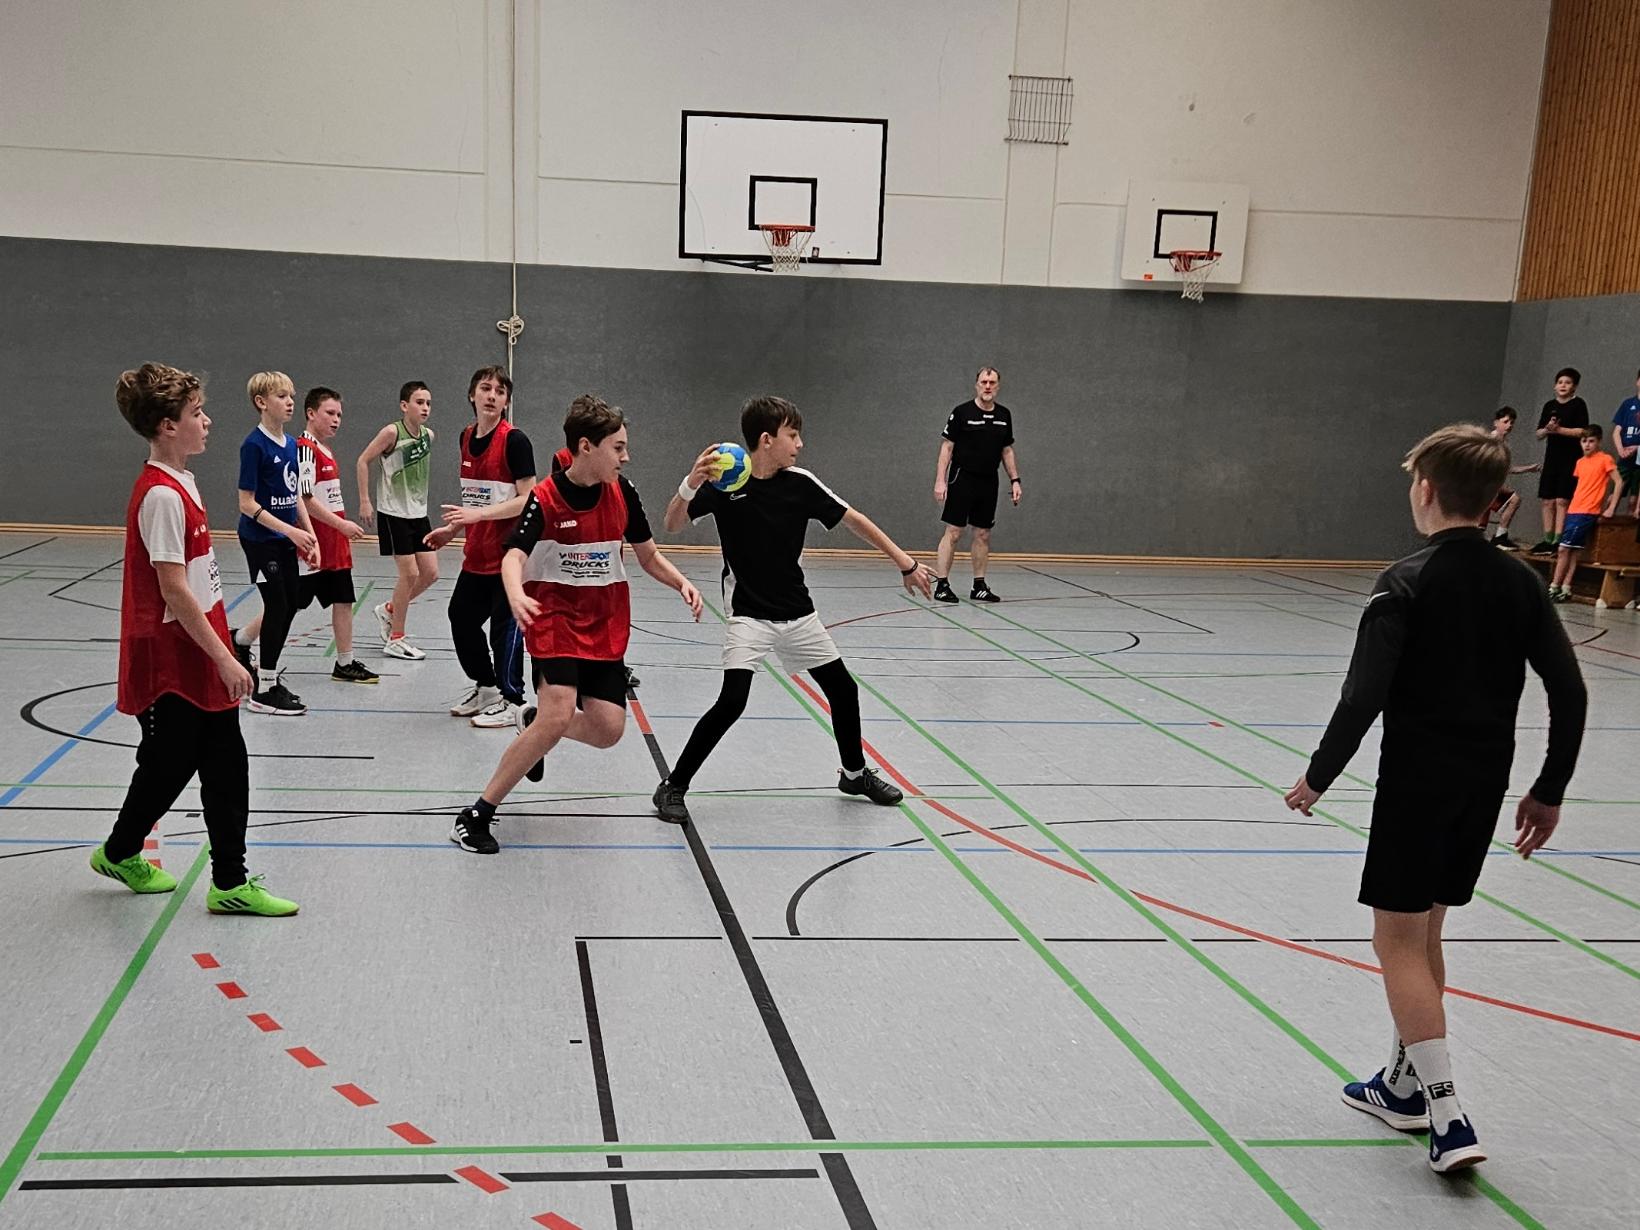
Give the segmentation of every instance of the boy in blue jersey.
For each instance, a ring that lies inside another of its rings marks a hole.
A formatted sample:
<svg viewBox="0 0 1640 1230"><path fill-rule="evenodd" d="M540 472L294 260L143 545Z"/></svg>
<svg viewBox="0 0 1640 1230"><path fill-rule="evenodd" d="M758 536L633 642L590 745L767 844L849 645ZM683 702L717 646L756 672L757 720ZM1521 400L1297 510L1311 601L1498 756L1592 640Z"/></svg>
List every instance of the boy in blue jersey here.
<svg viewBox="0 0 1640 1230"><path fill-rule="evenodd" d="M282 371L260 372L249 379L246 391L261 420L241 444L238 486L239 519L238 533L252 579L262 596L263 614L233 635L240 663L249 666L249 645L260 636L257 686L246 705L253 712L284 716L304 715L307 707L279 679L278 661L300 600L299 554L315 569L322 563L305 504L300 497L297 441L284 431L294 411L294 385Z"/></svg>
<svg viewBox="0 0 1640 1230"><path fill-rule="evenodd" d="M1613 418L1612 439L1617 457L1617 476L1621 486L1621 495L1631 498L1630 514L1640 516L1640 373L1636 373L1636 395L1625 399L1618 408Z"/></svg>

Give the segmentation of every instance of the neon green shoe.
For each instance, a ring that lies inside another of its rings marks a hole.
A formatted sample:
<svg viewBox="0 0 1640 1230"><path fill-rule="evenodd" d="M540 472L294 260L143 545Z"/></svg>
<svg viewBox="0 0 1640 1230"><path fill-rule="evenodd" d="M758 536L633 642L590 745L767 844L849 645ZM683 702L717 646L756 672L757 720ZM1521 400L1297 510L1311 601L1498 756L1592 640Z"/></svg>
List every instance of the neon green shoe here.
<svg viewBox="0 0 1640 1230"><path fill-rule="evenodd" d="M213 886L207 892L207 910L213 914L243 914L276 917L294 916L300 907L294 902L276 897L261 887L262 876L251 876L244 884L224 891Z"/></svg>
<svg viewBox="0 0 1640 1230"><path fill-rule="evenodd" d="M120 882L133 892L140 894L153 894L173 891L177 886L176 878L138 854L119 862L111 861L106 857L103 846L99 845L90 856L90 866L96 873Z"/></svg>

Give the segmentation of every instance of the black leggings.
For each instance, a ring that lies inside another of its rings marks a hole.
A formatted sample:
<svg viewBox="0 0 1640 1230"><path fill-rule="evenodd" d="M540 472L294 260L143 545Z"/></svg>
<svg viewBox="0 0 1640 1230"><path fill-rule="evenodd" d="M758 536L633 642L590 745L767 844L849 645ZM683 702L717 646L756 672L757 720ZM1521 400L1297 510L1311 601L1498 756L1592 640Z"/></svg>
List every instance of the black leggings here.
<svg viewBox="0 0 1640 1230"><path fill-rule="evenodd" d="M742 713L749 697L753 671L745 669L725 670L719 697L696 724L668 779L674 785L687 790L701 766ZM808 672L821 689L831 710L831 721L842 765L847 770L858 771L864 768L858 687L840 657Z"/></svg>
<svg viewBox="0 0 1640 1230"><path fill-rule="evenodd" d="M277 679L278 662L300 603L300 575L295 546L287 540L282 539L270 544L243 543L252 574L262 599L263 615L258 662L260 677L257 686L260 691Z"/></svg>
<svg viewBox="0 0 1640 1230"><path fill-rule="evenodd" d="M236 887L246 882L245 844L248 809L248 760L237 708L214 712L203 710L174 694L165 694L139 716L142 737L137 750L137 766L123 804L104 848L107 858L117 862L140 853L144 839L175 802L192 779L198 774L203 817L210 841L213 883L221 890Z"/></svg>
<svg viewBox="0 0 1640 1230"><path fill-rule="evenodd" d="M506 698L517 705L523 703L523 634L514 621L501 578L498 574L477 574L463 570L458 575L448 606L448 615L456 654L463 671L474 684L483 687L498 687ZM483 628L487 622L488 639Z"/></svg>

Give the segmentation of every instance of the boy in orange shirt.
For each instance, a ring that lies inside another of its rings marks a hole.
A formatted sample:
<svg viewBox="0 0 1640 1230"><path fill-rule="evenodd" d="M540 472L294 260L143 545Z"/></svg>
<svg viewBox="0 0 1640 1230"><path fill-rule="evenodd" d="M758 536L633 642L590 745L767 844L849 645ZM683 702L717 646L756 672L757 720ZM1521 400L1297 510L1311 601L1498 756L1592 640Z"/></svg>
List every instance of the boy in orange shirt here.
<svg viewBox="0 0 1640 1230"><path fill-rule="evenodd" d="M1552 601L1565 602L1571 599L1570 584L1578 558L1602 515L1609 517L1614 514L1621 494L1621 484L1612 484L1618 469L1611 456L1601 450L1602 429L1592 425L1583 428L1579 441L1583 456L1575 465L1576 488L1568 506L1556 563L1548 593Z"/></svg>

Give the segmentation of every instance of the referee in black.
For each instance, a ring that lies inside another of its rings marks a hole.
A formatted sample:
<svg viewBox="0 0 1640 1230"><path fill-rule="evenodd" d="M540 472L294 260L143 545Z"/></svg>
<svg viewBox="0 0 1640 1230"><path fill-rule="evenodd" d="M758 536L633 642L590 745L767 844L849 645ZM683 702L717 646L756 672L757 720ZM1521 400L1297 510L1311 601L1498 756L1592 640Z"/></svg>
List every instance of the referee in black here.
<svg viewBox="0 0 1640 1230"><path fill-rule="evenodd" d="M1015 454L1011 411L995 401L1000 379L997 369L985 365L975 375L975 397L953 408L943 431L934 487L934 500L943 505L941 519L946 527L937 549L935 600L953 604L960 601L949 585L950 570L964 527L974 527L970 549L973 574L971 600L986 602L1001 601L985 580L999 491L998 465L1007 469L1012 504L1018 506L1023 492Z"/></svg>

